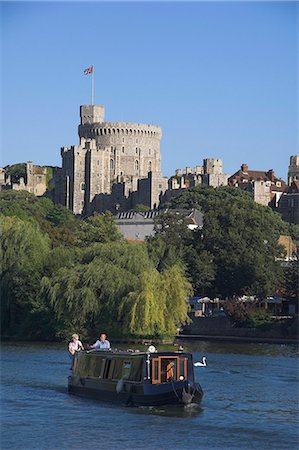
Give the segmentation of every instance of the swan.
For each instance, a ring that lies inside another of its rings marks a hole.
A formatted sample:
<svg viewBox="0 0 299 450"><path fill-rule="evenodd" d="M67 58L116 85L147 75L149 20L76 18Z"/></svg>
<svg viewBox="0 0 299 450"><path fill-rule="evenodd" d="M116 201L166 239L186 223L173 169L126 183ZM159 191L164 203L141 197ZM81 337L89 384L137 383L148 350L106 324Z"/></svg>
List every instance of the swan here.
<svg viewBox="0 0 299 450"><path fill-rule="evenodd" d="M205 355L202 359L202 362L195 362L194 365L196 367L203 367L207 366L206 358Z"/></svg>

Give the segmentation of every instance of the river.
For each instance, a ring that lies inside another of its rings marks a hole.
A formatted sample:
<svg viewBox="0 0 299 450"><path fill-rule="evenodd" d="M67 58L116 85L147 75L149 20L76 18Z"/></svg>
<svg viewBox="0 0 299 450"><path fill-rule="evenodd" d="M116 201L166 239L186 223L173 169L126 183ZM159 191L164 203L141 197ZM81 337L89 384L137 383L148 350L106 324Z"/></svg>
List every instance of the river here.
<svg viewBox="0 0 299 450"><path fill-rule="evenodd" d="M67 393L66 386L70 362L64 345L43 343L6 343L1 345L1 450L103 449L108 450L141 449L145 450L214 449L298 449L298 346L280 345L197 341L192 343L184 342L184 349L193 352L195 361L207 356L208 367L194 367L196 378L204 390L204 397L200 408L134 408L115 406L73 396Z"/></svg>

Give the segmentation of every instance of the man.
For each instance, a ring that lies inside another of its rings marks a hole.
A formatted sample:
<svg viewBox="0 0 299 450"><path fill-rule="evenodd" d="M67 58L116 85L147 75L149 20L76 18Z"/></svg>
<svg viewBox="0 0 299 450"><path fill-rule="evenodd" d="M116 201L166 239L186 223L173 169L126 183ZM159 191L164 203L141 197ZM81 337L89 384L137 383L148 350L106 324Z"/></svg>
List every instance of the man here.
<svg viewBox="0 0 299 450"><path fill-rule="evenodd" d="M100 339L98 340L92 345L89 347L96 349L106 349L106 350L110 349L110 343L107 339L106 340L107 336L105 333L101 333L100 335Z"/></svg>

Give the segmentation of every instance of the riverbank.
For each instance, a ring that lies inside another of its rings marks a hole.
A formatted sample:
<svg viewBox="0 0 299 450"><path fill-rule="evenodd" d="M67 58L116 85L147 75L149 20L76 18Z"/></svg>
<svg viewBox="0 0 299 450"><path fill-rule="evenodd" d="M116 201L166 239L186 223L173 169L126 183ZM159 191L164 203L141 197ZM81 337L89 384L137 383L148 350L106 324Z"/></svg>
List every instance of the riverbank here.
<svg viewBox="0 0 299 450"><path fill-rule="evenodd" d="M291 317L278 319L267 326L253 328L237 327L227 316L215 317L195 317L194 313L190 313L190 317L192 322L184 326L180 334L175 337L178 339L193 339L244 342L275 343L283 343L298 344L298 317Z"/></svg>
<svg viewBox="0 0 299 450"><path fill-rule="evenodd" d="M297 344L299 343L297 338L274 338L252 337L230 336L221 336L213 335L215 336L207 335L190 335L182 334L175 337L176 340L199 340L212 341L239 342L250 343L283 344Z"/></svg>

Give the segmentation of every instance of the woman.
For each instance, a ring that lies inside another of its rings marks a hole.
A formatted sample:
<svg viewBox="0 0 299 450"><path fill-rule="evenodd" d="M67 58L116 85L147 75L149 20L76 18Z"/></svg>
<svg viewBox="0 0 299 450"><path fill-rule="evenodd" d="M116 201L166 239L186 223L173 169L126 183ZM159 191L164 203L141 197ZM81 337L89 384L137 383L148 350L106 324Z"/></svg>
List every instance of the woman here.
<svg viewBox="0 0 299 450"><path fill-rule="evenodd" d="M84 347L82 343L79 339L79 338L78 334L73 334L71 340L69 344L69 352L71 356L75 356L74 355L76 351L84 350Z"/></svg>

